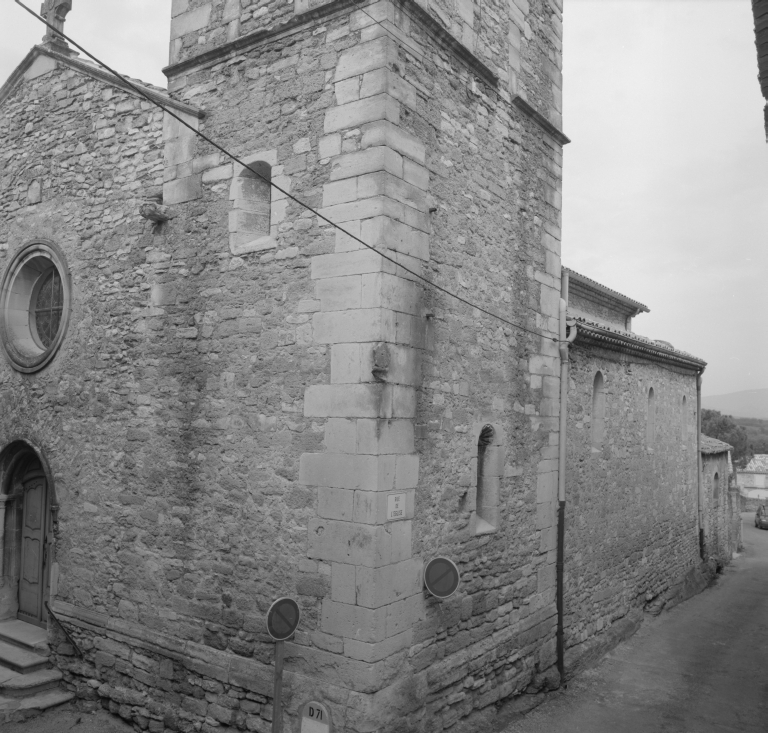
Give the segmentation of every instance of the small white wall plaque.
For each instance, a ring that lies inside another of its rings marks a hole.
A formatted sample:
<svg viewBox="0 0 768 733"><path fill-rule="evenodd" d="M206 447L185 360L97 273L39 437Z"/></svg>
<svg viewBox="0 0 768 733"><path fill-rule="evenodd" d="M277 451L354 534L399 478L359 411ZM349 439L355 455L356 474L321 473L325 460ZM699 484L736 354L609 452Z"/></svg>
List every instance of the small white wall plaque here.
<svg viewBox="0 0 768 733"><path fill-rule="evenodd" d="M405 518L406 514L406 495L403 493L397 493L387 495L387 521L391 521Z"/></svg>
<svg viewBox="0 0 768 733"><path fill-rule="evenodd" d="M311 701L304 704L301 711L301 724L300 733L332 733L332 728L330 716L328 709L322 704L314 701Z"/></svg>

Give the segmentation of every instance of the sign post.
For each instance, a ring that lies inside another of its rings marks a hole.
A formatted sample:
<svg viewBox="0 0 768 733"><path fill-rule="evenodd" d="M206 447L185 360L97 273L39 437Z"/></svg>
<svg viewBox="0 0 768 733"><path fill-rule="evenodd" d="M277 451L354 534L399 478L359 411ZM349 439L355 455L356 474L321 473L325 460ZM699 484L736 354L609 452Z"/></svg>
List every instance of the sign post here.
<svg viewBox="0 0 768 733"><path fill-rule="evenodd" d="M450 559L443 557L438 557L432 559L426 566L424 572L424 583L429 593L440 599L446 599L455 593L459 585L460 579L460 575L457 567Z"/></svg>
<svg viewBox="0 0 768 733"><path fill-rule="evenodd" d="M296 601L288 597L284 597L277 600L271 605L267 615L267 630L271 637L276 640L275 651L275 670L273 696L273 710L272 733L282 733L282 683L284 660L284 641L293 635L300 621L300 610Z"/></svg>

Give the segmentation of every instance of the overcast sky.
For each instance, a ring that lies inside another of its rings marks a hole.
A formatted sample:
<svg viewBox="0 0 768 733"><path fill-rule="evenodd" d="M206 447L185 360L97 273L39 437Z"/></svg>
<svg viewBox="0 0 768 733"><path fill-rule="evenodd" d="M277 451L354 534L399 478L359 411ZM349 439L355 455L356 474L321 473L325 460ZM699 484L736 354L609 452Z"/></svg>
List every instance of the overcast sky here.
<svg viewBox="0 0 768 733"><path fill-rule="evenodd" d="M758 83L750 0L565 0L564 130L573 142L565 148L563 212L563 264L648 305L652 312L635 318L635 331L667 341L706 360L705 395L768 387L768 328L765 323L768 298L768 150L762 126L762 103ZM166 83L160 69L166 64L171 0L75 0L65 30L127 75L160 85ZM0 0L0 84L44 33L45 29L10 0ZM38 11L41 1L28 1Z"/></svg>

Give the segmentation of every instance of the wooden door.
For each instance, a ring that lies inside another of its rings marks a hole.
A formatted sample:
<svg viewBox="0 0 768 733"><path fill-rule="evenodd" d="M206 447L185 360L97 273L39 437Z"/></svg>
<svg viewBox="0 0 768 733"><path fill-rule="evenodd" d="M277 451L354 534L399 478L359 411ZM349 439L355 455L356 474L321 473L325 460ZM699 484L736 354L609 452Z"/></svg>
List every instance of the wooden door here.
<svg viewBox="0 0 768 733"><path fill-rule="evenodd" d="M17 618L41 626L45 626L44 600L46 585L47 502L47 484L44 473L40 469L27 471L22 480L24 492L21 546L21 564L19 586L19 607Z"/></svg>

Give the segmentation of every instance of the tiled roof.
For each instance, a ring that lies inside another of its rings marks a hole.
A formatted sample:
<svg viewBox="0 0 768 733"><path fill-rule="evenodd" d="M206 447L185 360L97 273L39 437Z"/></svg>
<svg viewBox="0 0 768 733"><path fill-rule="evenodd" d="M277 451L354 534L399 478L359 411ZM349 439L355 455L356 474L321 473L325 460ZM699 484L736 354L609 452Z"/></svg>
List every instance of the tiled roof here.
<svg viewBox="0 0 768 733"><path fill-rule="evenodd" d="M701 453L708 454L713 454L722 453L733 450L732 446L720 440L701 434L700 439Z"/></svg>
<svg viewBox="0 0 768 733"><path fill-rule="evenodd" d="M577 343L581 340L594 340L600 342L607 348L644 353L646 356L684 365L689 368L702 369L706 366L706 362L686 352L676 349L665 342L657 341L596 321L592 320L568 310L568 320L576 325L579 334L576 339Z"/></svg>
<svg viewBox="0 0 768 733"><path fill-rule="evenodd" d="M768 454L755 454L744 470L748 471L768 473Z"/></svg>
<svg viewBox="0 0 768 733"><path fill-rule="evenodd" d="M572 270L569 268L564 267L563 270L568 273L571 278L588 286L602 293L606 294L631 306L639 312L650 312L649 308L643 304L628 297L612 289L607 287L596 281Z"/></svg>

